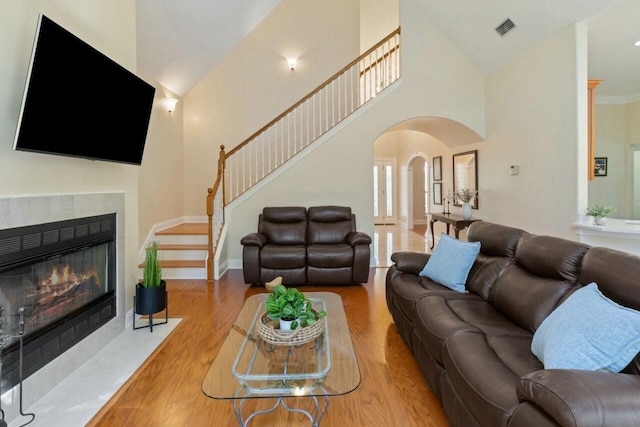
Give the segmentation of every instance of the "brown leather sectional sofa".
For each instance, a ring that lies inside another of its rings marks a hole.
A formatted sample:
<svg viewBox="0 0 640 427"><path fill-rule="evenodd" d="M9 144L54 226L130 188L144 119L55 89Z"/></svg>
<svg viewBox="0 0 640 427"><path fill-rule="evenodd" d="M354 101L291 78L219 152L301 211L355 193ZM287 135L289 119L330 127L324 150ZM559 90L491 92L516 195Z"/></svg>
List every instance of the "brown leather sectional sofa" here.
<svg viewBox="0 0 640 427"><path fill-rule="evenodd" d="M356 230L356 218L349 207L333 206L317 206L307 208L301 207L265 207L258 219L258 232L251 233L241 239L243 247L243 269L245 284L263 284L281 276L284 285L319 284L352 284L368 282L371 238L367 234Z"/></svg>
<svg viewBox="0 0 640 427"><path fill-rule="evenodd" d="M575 291L595 281L602 293L615 302L640 311L640 257L606 248L592 247L576 242L553 237L532 235L522 230L486 222L476 222L469 227L468 240L481 242L480 252L467 278L466 293L455 292L419 275L430 255L422 253L399 252L392 255L394 264L388 271L386 282L387 304L398 330L414 354L429 385L442 403L452 426L468 427L479 426L640 426L640 359L639 355L621 372L557 369L546 369L531 351L532 337L543 320Z"/></svg>

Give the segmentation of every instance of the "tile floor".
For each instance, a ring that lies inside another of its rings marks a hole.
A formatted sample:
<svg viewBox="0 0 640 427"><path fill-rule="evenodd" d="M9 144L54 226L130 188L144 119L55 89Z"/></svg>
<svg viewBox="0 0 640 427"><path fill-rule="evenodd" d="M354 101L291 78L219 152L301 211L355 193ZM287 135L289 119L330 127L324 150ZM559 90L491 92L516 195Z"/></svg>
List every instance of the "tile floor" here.
<svg viewBox="0 0 640 427"><path fill-rule="evenodd" d="M395 252L402 251L431 252L430 248L431 237L428 233L426 225L416 225L413 230L408 230L396 225L375 225L374 230L372 249L376 262L376 267L387 267L391 266L391 255Z"/></svg>

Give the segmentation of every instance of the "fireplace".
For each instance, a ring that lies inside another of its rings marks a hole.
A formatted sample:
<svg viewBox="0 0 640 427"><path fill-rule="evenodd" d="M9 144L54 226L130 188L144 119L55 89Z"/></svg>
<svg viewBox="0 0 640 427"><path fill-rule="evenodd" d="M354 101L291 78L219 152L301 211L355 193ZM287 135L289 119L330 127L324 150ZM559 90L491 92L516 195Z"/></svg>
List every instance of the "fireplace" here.
<svg viewBox="0 0 640 427"><path fill-rule="evenodd" d="M26 378L114 318L116 313L116 214L102 215L16 228L0 230L0 328L4 344L2 350L2 390L8 390L19 382L19 336L23 338L23 377Z"/></svg>

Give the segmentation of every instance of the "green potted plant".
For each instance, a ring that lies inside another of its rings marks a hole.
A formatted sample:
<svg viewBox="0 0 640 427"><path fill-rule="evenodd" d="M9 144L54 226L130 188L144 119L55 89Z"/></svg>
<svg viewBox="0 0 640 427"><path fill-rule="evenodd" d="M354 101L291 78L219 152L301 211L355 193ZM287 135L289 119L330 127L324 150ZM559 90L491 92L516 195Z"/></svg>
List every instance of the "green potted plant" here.
<svg viewBox="0 0 640 427"><path fill-rule="evenodd" d="M134 298L135 304L135 313L142 315L149 315L149 327L153 332L153 314L165 310L167 306L167 300L166 283L162 278L162 270L158 260L158 243L154 242L146 248L145 260L143 270L143 277L142 281L136 284L136 294ZM135 327L135 315L134 317L134 329Z"/></svg>
<svg viewBox="0 0 640 427"><path fill-rule="evenodd" d="M592 207L586 209L586 216L592 216L596 225L604 225L606 222L606 216L611 213L615 212L617 209L610 205L602 206L597 204Z"/></svg>
<svg viewBox="0 0 640 427"><path fill-rule="evenodd" d="M265 306L269 318L273 320L280 320L280 330L289 330L314 325L318 318L326 316L326 312L323 310L319 312L313 311L311 301L306 298L302 292L295 288L287 288L283 285L278 285L267 298Z"/></svg>

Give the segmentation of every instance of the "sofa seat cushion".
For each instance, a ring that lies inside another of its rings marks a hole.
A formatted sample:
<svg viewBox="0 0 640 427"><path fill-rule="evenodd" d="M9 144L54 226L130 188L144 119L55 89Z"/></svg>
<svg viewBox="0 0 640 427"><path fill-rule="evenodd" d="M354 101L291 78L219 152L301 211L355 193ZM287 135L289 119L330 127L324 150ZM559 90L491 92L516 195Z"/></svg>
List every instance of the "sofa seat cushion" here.
<svg viewBox="0 0 640 427"><path fill-rule="evenodd" d="M353 264L353 248L347 244L329 244L325 245L319 244L310 244L307 248L307 262L309 266L321 268L332 268L351 267Z"/></svg>
<svg viewBox="0 0 640 427"><path fill-rule="evenodd" d="M387 284L389 287L390 298L393 304L405 317L410 319L413 317L414 307L417 301L424 296L440 292L453 294L453 291L425 277L418 276L414 274L403 273L396 276L392 281Z"/></svg>
<svg viewBox="0 0 640 427"><path fill-rule="evenodd" d="M272 281L278 277L282 279L282 283L286 286L293 286L302 285L307 283L307 273L306 268L282 269L275 269L260 267L260 277L266 282Z"/></svg>
<svg viewBox="0 0 640 427"><path fill-rule="evenodd" d="M452 293L439 295L433 294L421 298L415 305L413 317L416 334L421 337L423 344L432 354L439 363L443 364L443 354L445 343L448 337L460 331L470 331L480 333L492 337L512 337L531 341L532 337L531 333L515 324L499 312L491 304L474 294L466 294Z"/></svg>
<svg viewBox="0 0 640 427"><path fill-rule="evenodd" d="M481 333L464 331L453 334L447 339L443 355L447 378L468 409L481 425L492 426L506 426L509 419L519 405L519 401L516 392L520 377L534 371L542 369L542 365L530 351L531 338L510 336L488 337Z"/></svg>
<svg viewBox="0 0 640 427"><path fill-rule="evenodd" d="M352 270L350 267L330 268L320 268L311 266L307 266L307 284L347 284L352 283Z"/></svg>
<svg viewBox="0 0 640 427"><path fill-rule="evenodd" d="M283 246L268 244L262 248L260 255L262 268L281 270L285 269L304 268L306 264L306 247L303 245L295 245Z"/></svg>

